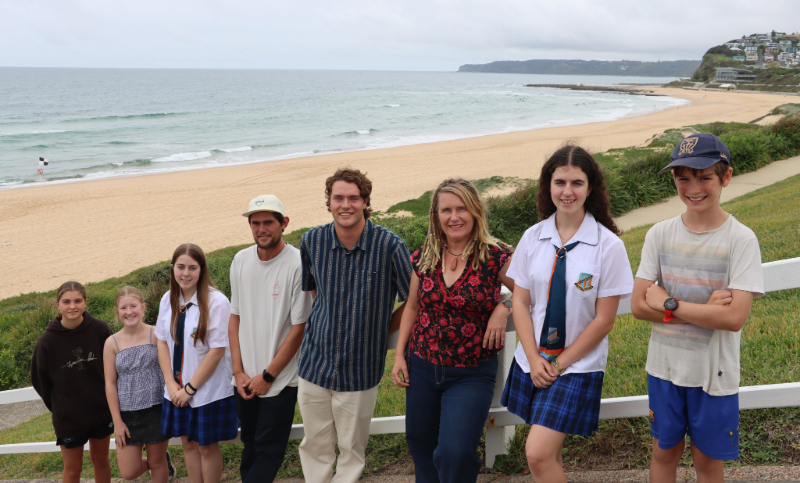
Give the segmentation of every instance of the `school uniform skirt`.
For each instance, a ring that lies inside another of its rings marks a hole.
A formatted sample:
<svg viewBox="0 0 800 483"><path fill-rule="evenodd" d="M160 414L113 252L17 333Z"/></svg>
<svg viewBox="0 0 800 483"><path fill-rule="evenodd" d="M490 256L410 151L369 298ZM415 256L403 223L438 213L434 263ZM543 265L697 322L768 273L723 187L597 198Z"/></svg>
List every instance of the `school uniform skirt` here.
<svg viewBox="0 0 800 483"><path fill-rule="evenodd" d="M165 398L162 403L161 430L164 434L170 437L177 437L186 436L188 440L196 442L201 446L205 446L222 441L231 440L237 438L239 422L235 412L234 395L195 408L190 406L177 407L169 400Z"/></svg>
<svg viewBox="0 0 800 483"><path fill-rule="evenodd" d="M501 402L512 413L522 418L527 424L543 426L564 433L585 436L589 436L598 429L599 414L604 372L574 373L559 376L550 387L542 389L535 387L529 373L525 373L515 360L510 369L502 397Z"/></svg>

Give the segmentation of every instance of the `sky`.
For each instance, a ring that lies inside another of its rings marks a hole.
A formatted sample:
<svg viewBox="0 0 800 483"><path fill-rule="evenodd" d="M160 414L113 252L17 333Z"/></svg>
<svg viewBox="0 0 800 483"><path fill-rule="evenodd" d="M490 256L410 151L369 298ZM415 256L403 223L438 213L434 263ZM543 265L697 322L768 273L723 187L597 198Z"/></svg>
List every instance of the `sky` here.
<svg viewBox="0 0 800 483"><path fill-rule="evenodd" d="M651 61L699 59L708 48L742 36L774 30L790 33L800 30L800 0L772 0L767 4L752 0L655 1L647 0L566 0L560 1L520 0L147 0L122 1L104 0L0 0L0 66L41 67L304 69L454 71L462 64L485 63L498 60L562 59Z"/></svg>

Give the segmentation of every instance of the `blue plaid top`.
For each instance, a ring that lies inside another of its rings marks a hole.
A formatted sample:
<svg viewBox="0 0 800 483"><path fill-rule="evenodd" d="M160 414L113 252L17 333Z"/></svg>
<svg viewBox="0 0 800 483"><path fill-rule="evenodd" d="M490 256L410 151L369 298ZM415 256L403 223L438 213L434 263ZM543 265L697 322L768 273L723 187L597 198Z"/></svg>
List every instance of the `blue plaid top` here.
<svg viewBox="0 0 800 483"><path fill-rule="evenodd" d="M396 298L407 300L412 269L409 251L402 239L392 232L367 220L361 238L351 250L347 250L337 239L333 223L313 228L303 235L300 246L302 265L302 288L306 291L317 290L304 333L299 362L299 377L327 389L338 391L362 391L376 386L383 375L387 345L387 334Z"/></svg>

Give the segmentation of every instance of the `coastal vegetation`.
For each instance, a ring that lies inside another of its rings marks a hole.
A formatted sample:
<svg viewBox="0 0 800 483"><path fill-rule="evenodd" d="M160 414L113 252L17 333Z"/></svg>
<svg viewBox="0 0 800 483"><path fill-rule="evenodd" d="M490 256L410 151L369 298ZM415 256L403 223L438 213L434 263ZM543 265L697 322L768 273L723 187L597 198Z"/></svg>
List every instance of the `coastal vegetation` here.
<svg viewBox="0 0 800 483"><path fill-rule="evenodd" d="M684 135L693 132L712 132L729 146L737 175L754 170L776 160L800 154L800 116L792 115L797 106L786 105L776 108L789 115L771 127L734 123L715 123L668 130L648 141L646 146L611 150L595 155L603 167L615 216L659 201L676 193L670 176L656 173L669 162L669 154ZM786 316L800 311L800 289L770 294L756 301L742 337L742 385L768 384L800 380L800 319ZM760 239L763 262L795 257L800 251L800 175L727 203L724 208L754 230ZM0 390L29 386L30 356L37 340L55 313L53 302L55 291L20 295L0 301ZM641 467L649 464L649 426L645 418L603 421L599 433L590 438L569 437L565 444L565 463L571 467L593 467L599 460L616 468ZM741 441L742 457L735 464L770 464L800 462L800 447L794 434L800 419L800 408L742 411ZM646 394L645 358L650 325L626 316L619 317L610 337L610 362L602 397L616 397ZM491 233L508 243L516 244L526 229L540 220L536 212L536 181L494 177L475 181L487 197ZM136 270L124 276L88 285L88 310L118 329L113 310L114 293L126 283L140 288L146 296L146 320L155 321L161 296L168 288L168 261ZM413 251L425 241L430 194L426 193L417 198L392 206L384 213L375 213L374 221L396 231ZM0 479L56 477L62 468L59 454L0 455ZM386 465L409 457L403 434L371 436L368 448L366 474L373 473ZM0 432L0 444L55 440L48 413L11 429ZM233 255L247 245L219 249L207 254L210 276L218 288L230 296L228 272ZM405 414L404 392L394 387L387 376L380 384L375 416L382 417ZM513 473L525 468L524 443L528 428L519 425L509 456L499 458L494 471ZM632 266L636 270L647 226L622 234ZM241 444L222 444L228 478L237 476ZM280 476L298 476L300 471L296 440L291 445ZM518 187L506 196L491 196L495 188L511 183ZM287 242L297 245L305 229L286 234ZM170 449L183 477L181 448ZM92 475L87 453L84 477ZM391 369L392 351L387 356L387 374ZM294 422L302 422L298 411ZM112 468L117 468L112 451Z"/></svg>

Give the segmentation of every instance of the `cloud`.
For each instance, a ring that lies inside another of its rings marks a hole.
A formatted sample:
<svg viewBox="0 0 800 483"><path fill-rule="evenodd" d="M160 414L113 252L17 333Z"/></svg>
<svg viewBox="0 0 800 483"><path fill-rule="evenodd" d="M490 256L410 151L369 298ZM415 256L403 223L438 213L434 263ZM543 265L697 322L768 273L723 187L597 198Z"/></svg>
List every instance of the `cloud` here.
<svg viewBox="0 0 800 483"><path fill-rule="evenodd" d="M800 1L772 1L768 10L752 1L737 0L700 2L677 0L667 2L618 0L602 2L582 0L559 2L507 0L408 0L336 1L309 0L298 2L242 0L227 3L219 0L109 2L105 0L30 0L0 3L0 64L5 66L355 69L456 70L460 64L540 58L570 58L608 60L659 60L698 59L710 47L747 34L772 30L793 31L795 19L800 18Z"/></svg>

